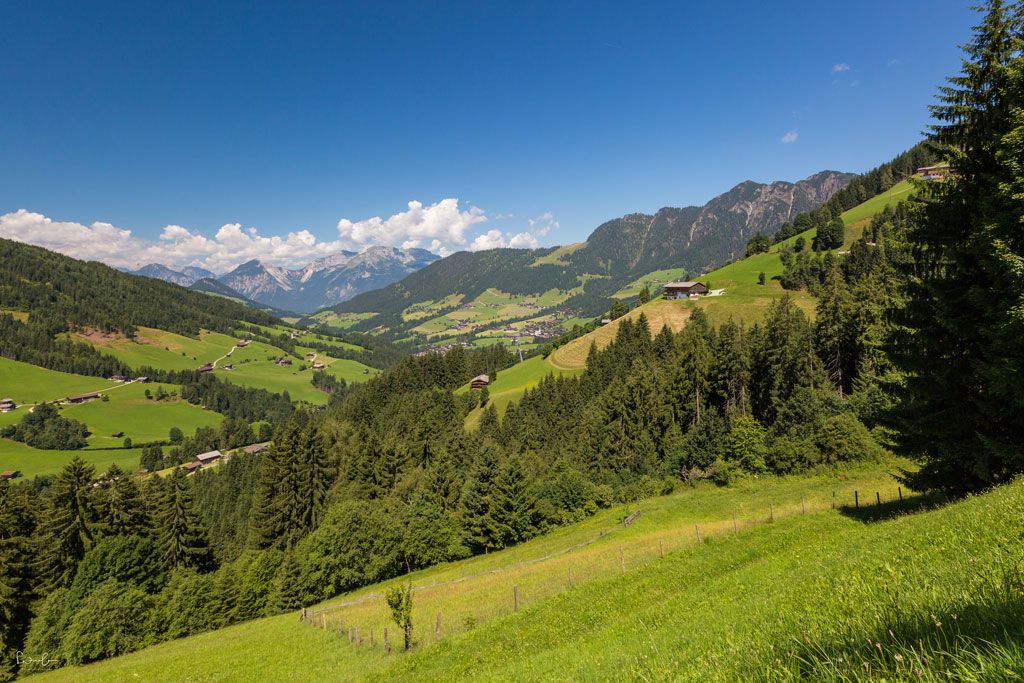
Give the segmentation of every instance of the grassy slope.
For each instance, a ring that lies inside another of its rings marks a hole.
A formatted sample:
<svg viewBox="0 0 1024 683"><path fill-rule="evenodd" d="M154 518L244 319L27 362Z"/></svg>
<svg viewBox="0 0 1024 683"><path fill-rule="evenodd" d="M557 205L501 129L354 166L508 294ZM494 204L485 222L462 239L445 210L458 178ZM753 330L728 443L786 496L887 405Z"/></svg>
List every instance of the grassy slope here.
<svg viewBox="0 0 1024 683"><path fill-rule="evenodd" d="M552 374L568 374L572 375L579 374L581 370L565 370L556 367L540 356L535 356L500 372L497 378L488 389L490 402L494 404L499 413L503 414L509 403L520 399L525 390L534 387L546 376ZM475 427L480 420L481 409L476 408L467 416L466 423L467 427ZM468 384L459 389L456 393L464 393L470 391Z"/></svg>
<svg viewBox="0 0 1024 683"><path fill-rule="evenodd" d="M662 325L654 322L665 316L665 306L670 305L681 312L672 315L680 316L694 306L702 307L714 325L719 325L731 318L749 324L760 319L772 302L786 293L776 279L784 270L777 253L782 246L790 245L802 236L809 244L815 233L811 230L772 246L769 252L741 259L700 277L701 281L709 284L712 289L725 288L725 295L718 297L709 297L694 301L652 301L642 308L652 323L652 332L657 332ZM859 237L872 217L886 207L907 198L914 189L910 181L903 181L887 192L877 196L843 213L842 218L847 228L845 250ZM591 343L596 342L600 348L613 338L618 324L614 322L557 349L550 357L554 365L565 368L582 368ZM636 293L644 283L667 279L679 274L675 269L648 274L622 291ZM815 301L806 291L788 292L797 305L810 315L814 314ZM762 271L768 280L765 285L758 285L759 275Z"/></svg>
<svg viewBox="0 0 1024 683"><path fill-rule="evenodd" d="M34 403L62 398L72 395L105 389L117 385L103 378L83 376L44 369L26 363L0 358L0 398L12 398L18 403Z"/></svg>
<svg viewBox="0 0 1024 683"><path fill-rule="evenodd" d="M827 475L749 482L728 490L703 487L642 503L640 518L628 528L616 522L629 509L620 507L506 551L413 573L416 653L386 656L379 650L385 607L378 598L332 612L328 631L300 624L294 612L162 645L109 661L39 676L40 681L163 681L329 680L642 680L858 679L892 668L890 679L910 678L913 665L918 678L964 679L960 666L989 667L985 679L1008 680L1024 672L1019 630L1021 545L1019 519L1024 510L1024 481L944 508L888 519L870 517L894 512L896 503L855 511L830 509L833 489L845 503L852 489L883 492L883 500L891 500L894 485L874 468L858 468L839 478ZM969 628L1009 654L996 669L990 656L966 657L956 649L981 652L984 644L955 636L958 628ZM337 635L337 618L362 629L363 645L358 648ZM523 564L593 539L603 530L608 533L589 545L537 562ZM386 585L377 585L331 602L381 594ZM433 644L434 618L441 611L443 642ZM521 611L512 614L511 588L520 585ZM701 524L705 543L696 545L693 523ZM574 587L567 587L567 567L574 562ZM775 504L775 522L767 523L765 507ZM375 626L376 648L368 647L369 626ZM737 510L739 533L732 533L732 513ZM926 642L926 655L914 654L920 641ZM619 568L619 548L625 559L625 574ZM1017 632L1001 629L1016 620Z"/></svg>
<svg viewBox="0 0 1024 683"><path fill-rule="evenodd" d="M85 404L60 408L63 415L84 422L92 433L86 449L77 451L54 451L34 449L8 439L0 439L0 470L18 469L27 477L57 472L77 454L101 470L115 462L124 469L134 471L138 466L141 449L119 449L124 440L110 435L121 430L136 443L166 438L170 427L177 426L190 435L197 427L219 425L222 415L176 399L159 402L145 399L144 392L148 389L155 394L157 385L119 384L104 379L56 372L0 358L0 384L7 395L22 403L18 409L10 413L0 414L0 426L17 423L32 402L58 400L70 394L101 390L109 397L109 401L95 401ZM177 388L172 385L163 385L168 394Z"/></svg>

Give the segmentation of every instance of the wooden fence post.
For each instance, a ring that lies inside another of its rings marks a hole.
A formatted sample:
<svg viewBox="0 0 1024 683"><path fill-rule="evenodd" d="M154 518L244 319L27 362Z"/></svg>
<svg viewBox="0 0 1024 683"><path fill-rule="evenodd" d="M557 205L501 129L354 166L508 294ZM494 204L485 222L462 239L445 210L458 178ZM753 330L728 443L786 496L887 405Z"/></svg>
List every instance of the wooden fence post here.
<svg viewBox="0 0 1024 683"><path fill-rule="evenodd" d="M624 548L620 547L620 569L623 573L625 571L624 560Z"/></svg>
<svg viewBox="0 0 1024 683"><path fill-rule="evenodd" d="M855 492L855 509L859 509L859 493L856 489Z"/></svg>
<svg viewBox="0 0 1024 683"><path fill-rule="evenodd" d="M514 604L514 611L518 613L519 607L519 596L518 585L515 585L513 590Z"/></svg>
<svg viewBox="0 0 1024 683"><path fill-rule="evenodd" d="M390 647L388 637L388 628L384 626L383 631L383 648L386 653L390 653Z"/></svg>
<svg viewBox="0 0 1024 683"><path fill-rule="evenodd" d="M802 496L801 498L801 502L802 514L806 514L806 511L805 502Z"/></svg>
<svg viewBox="0 0 1024 683"><path fill-rule="evenodd" d="M659 539L659 547L660 557L664 559L664 551L663 540Z"/></svg>
<svg viewBox="0 0 1024 683"><path fill-rule="evenodd" d="M360 627L356 625L355 630L355 643L357 646L361 645Z"/></svg>
<svg viewBox="0 0 1024 683"><path fill-rule="evenodd" d="M353 628L350 626L348 629L348 642L351 644L353 641Z"/></svg>
<svg viewBox="0 0 1024 683"><path fill-rule="evenodd" d="M773 503L770 502L770 521L774 521Z"/></svg>
<svg viewBox="0 0 1024 683"><path fill-rule="evenodd" d="M835 509L835 503L836 495L834 490L832 493L832 509Z"/></svg>
<svg viewBox="0 0 1024 683"><path fill-rule="evenodd" d="M571 588L573 587L573 581L572 568L571 564L569 564L568 569L568 587Z"/></svg>
<svg viewBox="0 0 1024 683"><path fill-rule="evenodd" d="M374 630L373 626L371 626L369 632L369 645L371 649L374 647Z"/></svg>
<svg viewBox="0 0 1024 683"><path fill-rule="evenodd" d="M441 634L441 614L439 611L436 616L435 627L435 640L440 640Z"/></svg>
<svg viewBox="0 0 1024 683"><path fill-rule="evenodd" d="M903 500L902 488L898 486L899 500L902 504Z"/></svg>
<svg viewBox="0 0 1024 683"><path fill-rule="evenodd" d="M343 621L339 619L338 626L338 636L340 637L344 637L344 628Z"/></svg>
<svg viewBox="0 0 1024 683"><path fill-rule="evenodd" d="M307 608L303 607L300 616L300 622L302 622L306 620L306 609Z"/></svg>
<svg viewBox="0 0 1024 683"><path fill-rule="evenodd" d="M696 537L696 541L699 545L701 542L701 533L700 535L699 525L695 524Z"/></svg>
<svg viewBox="0 0 1024 683"><path fill-rule="evenodd" d="M876 493L876 505L880 506L881 503L880 498L880 494L877 490Z"/></svg>
<svg viewBox="0 0 1024 683"><path fill-rule="evenodd" d="M733 513L732 518L733 524L734 534L739 532L738 531L737 522L735 513Z"/></svg>

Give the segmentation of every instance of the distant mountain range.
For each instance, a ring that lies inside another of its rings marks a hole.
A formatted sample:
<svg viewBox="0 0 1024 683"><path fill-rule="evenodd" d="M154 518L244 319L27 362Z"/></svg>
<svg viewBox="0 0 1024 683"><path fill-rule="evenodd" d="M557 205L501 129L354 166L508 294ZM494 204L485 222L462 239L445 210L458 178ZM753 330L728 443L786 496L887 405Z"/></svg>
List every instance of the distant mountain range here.
<svg viewBox="0 0 1024 683"><path fill-rule="evenodd" d="M308 313L346 300L361 293L384 287L438 260L439 256L423 249L401 249L376 245L360 253L344 251L316 260L299 269L288 269L265 264L258 260L251 260L220 276L202 268L190 267L178 271L161 264L150 264L131 272L223 296L228 296L282 310Z"/></svg>
<svg viewBox="0 0 1024 683"><path fill-rule="evenodd" d="M332 307L338 313L376 313L375 317L360 325L402 330L418 323L404 321L400 313L411 305L427 301L439 301L451 295L462 295L467 302L489 287L514 295L538 295L552 288L567 291L582 285L583 292L566 302L564 307L580 310L599 309L616 290L643 275L664 268L682 268L694 275L713 269L743 255L747 241L756 233L771 235L799 213L818 208L856 176L847 172L823 171L797 182L759 183L747 180L700 206L662 208L654 214L634 213L602 223L592 232L585 243L555 252L554 248L534 250L506 249L455 253L379 290L366 292Z"/></svg>

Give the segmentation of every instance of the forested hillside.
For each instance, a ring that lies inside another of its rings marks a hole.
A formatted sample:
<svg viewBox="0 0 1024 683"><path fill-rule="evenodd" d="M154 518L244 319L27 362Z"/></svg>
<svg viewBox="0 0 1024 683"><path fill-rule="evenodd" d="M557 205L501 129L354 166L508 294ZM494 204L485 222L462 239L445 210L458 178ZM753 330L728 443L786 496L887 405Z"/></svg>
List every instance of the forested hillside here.
<svg viewBox="0 0 1024 683"><path fill-rule="evenodd" d="M200 329L229 332L237 320L271 325L275 319L267 314L255 311L233 301L209 297L160 280L126 274L99 263L80 261L40 248L4 239L0 241L0 309L29 312L32 326L44 327L53 333L75 328L89 328L130 333L138 326L148 326L188 335L197 335Z"/></svg>

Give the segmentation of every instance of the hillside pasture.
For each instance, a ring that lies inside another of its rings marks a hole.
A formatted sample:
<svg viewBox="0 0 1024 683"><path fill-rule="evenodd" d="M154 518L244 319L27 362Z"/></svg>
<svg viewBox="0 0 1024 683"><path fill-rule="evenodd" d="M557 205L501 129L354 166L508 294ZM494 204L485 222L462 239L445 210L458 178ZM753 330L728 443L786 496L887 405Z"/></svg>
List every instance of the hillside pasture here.
<svg viewBox="0 0 1024 683"><path fill-rule="evenodd" d="M179 427L184 434L191 435L198 427L212 427L218 425L224 417L220 414L189 403L179 398L167 398L161 401L145 398L145 391L155 395L159 385L169 394L180 389L176 385L131 383L107 392L108 401L98 400L83 404L63 407L61 411L64 416L81 421L88 426L92 434L89 438L90 448L110 448L120 446L126 436L136 443L168 439L169 430L173 427ZM124 432L123 437L112 437L115 432Z"/></svg>
<svg viewBox="0 0 1024 683"><path fill-rule="evenodd" d="M604 348L614 339L623 320L628 319L635 321L642 313L647 317L651 332L656 335L666 324L674 331L681 329L691 314L689 301L671 301L659 299L636 308L621 318L617 319L555 349L547 359L553 367L564 370L582 370L586 365L586 361L591 345L596 344L599 349Z"/></svg>
<svg viewBox="0 0 1024 683"><path fill-rule="evenodd" d="M1020 600L1013 568L1024 562L1024 552L1016 541L1024 498L1024 481L944 507L900 489L892 475L909 463L889 461L795 477L743 480L726 489L702 485L635 505L621 505L512 548L416 572L340 596L317 607L316 626L300 622L295 612L156 646L115 659L40 675L39 681L118 682L125 680L305 680L336 677L364 680L553 680L1013 680L1024 664L1024 648L1015 636ZM403 653L382 596L389 587L408 582L413 586L413 653ZM390 628L392 654L382 652L383 627ZM627 527L621 521L636 510L640 515ZM853 506L854 492L860 492L860 508ZM348 642L358 627L361 642Z"/></svg>
<svg viewBox="0 0 1024 683"><path fill-rule="evenodd" d="M76 455L95 467L98 473L104 471L112 464L116 464L128 473L139 470L141 448L121 449L95 449L89 448L77 450L49 450L35 449L13 440L0 438L0 470L17 470L22 473L22 477L29 478L39 475L51 475L56 474L73 459Z"/></svg>
<svg viewBox="0 0 1024 683"><path fill-rule="evenodd" d="M66 396L102 390L118 386L118 383L102 378L59 372L0 357L0 398L10 398L19 404L30 404L66 398Z"/></svg>
<svg viewBox="0 0 1024 683"><path fill-rule="evenodd" d="M499 414L503 414L510 402L519 400L527 389L535 387L541 380L550 375L578 375L583 370L561 368L554 366L541 356L534 356L499 372L497 377L488 388L489 403L494 405ZM466 426L473 429L479 422L482 410L478 407L472 410L466 418ZM472 391L467 384L458 389L456 393L466 393Z"/></svg>

